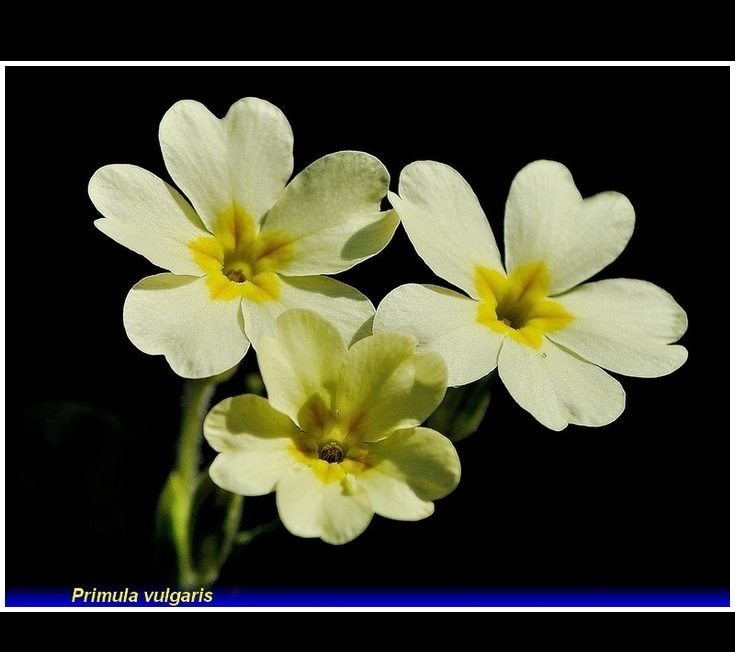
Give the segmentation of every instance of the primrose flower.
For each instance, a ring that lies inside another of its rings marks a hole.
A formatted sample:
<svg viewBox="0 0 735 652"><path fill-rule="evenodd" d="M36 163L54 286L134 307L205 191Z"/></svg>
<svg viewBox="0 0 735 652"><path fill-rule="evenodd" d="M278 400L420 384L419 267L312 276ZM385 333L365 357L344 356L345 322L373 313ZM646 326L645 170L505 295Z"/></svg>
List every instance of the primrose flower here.
<svg viewBox="0 0 735 652"><path fill-rule="evenodd" d="M614 279L581 284L618 257L632 235L635 217L631 204L622 194L607 191L583 200L566 167L553 161L539 160L523 168L513 180L505 208L505 266L485 215L468 183L454 169L435 161L412 162L401 172L398 195L388 193L417 252L435 273L458 287L464 294L430 285L405 284L388 294L377 309L374 330L396 329L414 333L420 341L419 350L439 351L447 360L450 385L463 385L483 377L497 367L499 376L514 399L549 429L560 430L570 424L600 426L614 421L624 410L625 394L619 382L603 370L636 377L658 377L673 372L687 360L686 348L674 344L687 330L687 315L666 291L642 280Z"/></svg>
<svg viewBox="0 0 735 652"><path fill-rule="evenodd" d="M340 151L316 160L288 183L293 170L293 135L288 121L276 106L254 97L237 101L222 120L215 117L200 103L186 100L176 103L163 117L158 135L168 173L190 202L171 186L148 171L132 165L109 165L95 172L89 184L89 197L104 217L94 224L114 240L171 272L145 278L133 287L124 304L123 319L128 336L139 349L150 354L163 354L177 374L191 378L212 376L235 366L263 333L272 333L275 317L290 307L309 307L327 316L347 338L368 332L375 309L365 296L345 284L320 275L340 272L379 252L390 240L399 220L393 211L380 212L380 203L387 191L389 174L374 156L354 151Z"/></svg>
<svg viewBox="0 0 735 652"><path fill-rule="evenodd" d="M348 349L339 333L331 324L310 310L292 309L278 317L274 337L263 337L256 352L269 399L247 394L229 398L216 405L205 418L204 435L218 454L209 470L212 480L224 490L247 496L263 495L275 491L279 515L286 528L295 535L309 538L318 537L332 545L351 541L366 529L374 513L391 519L413 521L428 517L435 509L432 501L447 495L457 486L460 475L459 459L451 442L436 431L419 426L441 402L446 390L446 366L440 355L432 352L416 353L416 338L406 333L384 332L359 339Z"/></svg>

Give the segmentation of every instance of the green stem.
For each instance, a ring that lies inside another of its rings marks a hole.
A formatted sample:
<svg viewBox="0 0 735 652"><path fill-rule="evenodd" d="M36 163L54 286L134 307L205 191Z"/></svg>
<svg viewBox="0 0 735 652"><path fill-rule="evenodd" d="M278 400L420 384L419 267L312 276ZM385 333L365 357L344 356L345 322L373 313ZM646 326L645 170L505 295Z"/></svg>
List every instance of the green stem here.
<svg viewBox="0 0 735 652"><path fill-rule="evenodd" d="M203 440L203 423L218 384L227 380L235 373L234 369L217 376L201 379L186 379L181 401L182 413L175 465L161 494L157 515L157 537L164 550L171 551L164 556L174 555L170 562L174 567L171 572L180 586L193 586L202 582L196 569L192 547L192 529L197 491L202 481L201 460L201 448Z"/></svg>
<svg viewBox="0 0 735 652"><path fill-rule="evenodd" d="M174 470L183 485L183 491L178 492L176 502L171 508L180 516L176 530L176 546L178 557L178 581L180 586L185 587L194 586L200 582L194 565L191 536L191 523L193 516L193 503L200 476L201 446L203 439L203 423L218 383L215 378L186 379L182 396L182 416L176 462Z"/></svg>
<svg viewBox="0 0 735 652"><path fill-rule="evenodd" d="M199 475L203 423L207 413L216 388L220 381L218 377L200 379L190 379L186 381L182 398L182 417L175 469L187 487L190 494L195 490Z"/></svg>
<svg viewBox="0 0 735 652"><path fill-rule="evenodd" d="M222 490L215 485L202 465L203 424L218 385L232 377L234 369L211 378L186 380L181 401L182 413L175 465L160 496L157 514L157 540L159 544L161 567L167 570L170 581L176 581L180 588L203 588L211 585L217 580L221 568L235 545L239 549L262 534L275 530L280 524L279 519L244 532L239 532L244 497Z"/></svg>

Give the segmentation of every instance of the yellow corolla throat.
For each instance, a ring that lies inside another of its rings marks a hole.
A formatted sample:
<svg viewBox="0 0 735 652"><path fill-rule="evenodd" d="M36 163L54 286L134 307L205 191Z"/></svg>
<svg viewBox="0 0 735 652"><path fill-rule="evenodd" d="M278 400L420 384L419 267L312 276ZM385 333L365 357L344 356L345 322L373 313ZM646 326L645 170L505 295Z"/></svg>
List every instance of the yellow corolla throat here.
<svg viewBox="0 0 735 652"><path fill-rule="evenodd" d="M280 233L258 232L253 218L245 211L233 205L229 210L218 216L212 235L203 236L188 244L195 261L206 274L211 298L217 300L230 300L241 297L254 301L275 301L280 297L281 282L276 272L293 254L293 240Z"/></svg>
<svg viewBox="0 0 735 652"><path fill-rule="evenodd" d="M315 393L299 411L298 420L304 435L289 446L289 452L300 462L310 467L318 479L326 484L340 481L349 492L351 478L371 468L368 450L362 442L364 438L364 415L357 413L348 414L337 409L330 409L324 396Z"/></svg>
<svg viewBox="0 0 735 652"><path fill-rule="evenodd" d="M348 441L332 438L326 438L319 443L308 437L303 441L294 442L289 448L289 452L300 462L310 467L318 479L325 484L336 482L343 482L348 490L350 476L356 476L370 468L367 451L363 446L352 444Z"/></svg>
<svg viewBox="0 0 735 652"><path fill-rule="evenodd" d="M565 328L574 318L557 302L547 297L550 285L549 274L543 261L519 267L509 277L501 272L480 266L476 268L475 280L480 299L477 316L477 321L498 333L507 335L519 342L537 349L541 347L544 334Z"/></svg>

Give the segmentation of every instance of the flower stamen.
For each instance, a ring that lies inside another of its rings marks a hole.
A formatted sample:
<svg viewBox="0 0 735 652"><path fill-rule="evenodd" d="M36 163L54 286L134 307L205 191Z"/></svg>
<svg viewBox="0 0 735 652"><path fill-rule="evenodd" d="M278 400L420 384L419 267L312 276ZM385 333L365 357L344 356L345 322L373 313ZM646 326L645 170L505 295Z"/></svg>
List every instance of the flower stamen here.
<svg viewBox="0 0 735 652"><path fill-rule="evenodd" d="M341 463L344 458L344 450L335 442L329 442L322 446L319 452L319 459L331 464Z"/></svg>
<svg viewBox="0 0 735 652"><path fill-rule="evenodd" d="M243 283L247 281L247 278L243 272L239 269L231 269L225 273L225 276L231 281L238 283Z"/></svg>

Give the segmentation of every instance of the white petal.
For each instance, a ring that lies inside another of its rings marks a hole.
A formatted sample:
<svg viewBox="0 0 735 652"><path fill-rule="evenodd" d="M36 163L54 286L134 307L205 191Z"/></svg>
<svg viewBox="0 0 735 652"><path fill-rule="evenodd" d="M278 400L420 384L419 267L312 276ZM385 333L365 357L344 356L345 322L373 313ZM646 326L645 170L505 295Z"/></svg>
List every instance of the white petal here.
<svg viewBox="0 0 735 652"><path fill-rule="evenodd" d="M416 428L396 432L386 439L369 445L371 469L359 475L359 485L367 491L370 496L371 504L376 513L382 516L398 520L419 520L432 514L434 510L433 501L445 496L457 487L460 477L460 464L458 454L450 441L438 432L427 428Z"/></svg>
<svg viewBox="0 0 735 652"><path fill-rule="evenodd" d="M340 367L347 353L347 348L338 331L316 313L308 310L291 310L280 315L276 322L275 337L260 338L258 350L258 364L267 390L270 403L274 408L287 415L297 424L301 424L303 419L302 410L307 404L312 410L319 407L331 408L332 398L330 391L336 384ZM320 401L320 406L313 404Z"/></svg>
<svg viewBox="0 0 735 652"><path fill-rule="evenodd" d="M149 354L164 354L175 373L187 378L199 378L212 376L224 372L239 363L250 345L244 334L239 299L232 301L211 300L205 277L199 278L161 274L145 278L133 287L127 297L123 312L124 325L131 341L142 351Z"/></svg>
<svg viewBox="0 0 735 652"><path fill-rule="evenodd" d="M263 495L275 490L276 483L289 470L300 464L287 448L302 435L288 417L274 410L265 399L254 395L243 395L226 399L215 406L208 414L204 422L204 435L209 443L219 454L210 466L209 473L215 484L228 491L246 496Z"/></svg>
<svg viewBox="0 0 735 652"><path fill-rule="evenodd" d="M309 538L318 537L330 544L343 544L356 538L366 529L373 515L367 494L360 491L348 491L343 482L324 483L316 477L312 469L305 465L285 475L277 485L276 499L280 518L287 529L294 535Z"/></svg>
<svg viewBox="0 0 735 652"><path fill-rule="evenodd" d="M617 258L626 246L633 232L635 219L633 207L624 195L614 192L604 192L583 200L567 167L554 161L540 160L529 164L517 174L511 186L505 210L505 245L506 267L509 274L522 265L545 261L551 278L550 294L559 293L585 281Z"/></svg>
<svg viewBox="0 0 735 652"><path fill-rule="evenodd" d="M390 331L384 331L358 341L347 352L346 360L341 370L336 395L336 406L343 416L351 420L353 435L364 441L375 441L399 429L418 426L440 405L446 391L446 365L440 355L434 352L415 352L417 339L409 334Z"/></svg>
<svg viewBox="0 0 735 652"><path fill-rule="evenodd" d="M405 167L400 175L398 195L389 193L390 201L398 213L406 231L418 254L435 273L476 298L475 269L478 264L498 270L503 269L497 245L489 224L475 194L465 180L452 167L433 161L417 161Z"/></svg>
<svg viewBox="0 0 735 652"><path fill-rule="evenodd" d="M621 385L602 369L585 361L547 341L538 349L521 344L509 337L504 342L500 352L498 369L500 377L511 395L519 405L528 411L546 427L558 431L570 424L593 426L607 425L621 415L625 405L625 394Z"/></svg>
<svg viewBox="0 0 735 652"><path fill-rule="evenodd" d="M265 335L273 335L275 331L275 321L282 312L291 308L305 308L315 311L329 321L339 332L346 344L353 342L370 333L375 310L369 299L350 286L330 278L321 276L305 277L291 277L279 276L280 286L280 294L277 301L252 302L243 299L243 311L245 319L245 329L255 348L258 348L260 338Z"/></svg>
<svg viewBox="0 0 735 652"><path fill-rule="evenodd" d="M97 170L89 182L89 195L96 208L106 218L95 220L95 226L118 243L144 256L154 264L177 274L201 275L202 271L195 262L187 244L207 234L201 221L188 203L175 189L148 171L132 165L110 165Z"/></svg>
<svg viewBox="0 0 735 652"><path fill-rule="evenodd" d="M166 167L177 185L188 197L209 229L213 229L216 216L229 210L233 202L246 211L257 223L270 208L283 190L293 170L293 136L289 123L279 109L266 101L254 98L245 98L232 105L224 119L218 119L202 104L189 100L177 102L165 115L160 125L159 136Z"/></svg>
<svg viewBox="0 0 735 652"><path fill-rule="evenodd" d="M572 350L582 357L609 370L630 376L655 377L670 373L682 365L688 357L685 347L670 344L679 339L687 330L687 317L685 312L666 291L648 282L628 279L612 279L583 285L555 299L575 318L565 329L549 333L550 339Z"/></svg>
<svg viewBox="0 0 735 652"><path fill-rule="evenodd" d="M373 156L362 152L344 151L328 155L314 162L292 180L266 217L263 230L282 234L293 240L294 255L279 269L281 273L298 276L340 272L377 253L389 242L398 224L398 217L394 211L380 212L380 204L388 189L389 175L382 163Z"/></svg>
<svg viewBox="0 0 735 652"><path fill-rule="evenodd" d="M413 334L419 341L419 350L436 351L445 358L448 370L448 386L454 386L467 384L485 376L497 366L497 358L503 337L477 322L478 302L456 292L435 286L409 284L398 287L388 294L379 305L376 313L374 331L393 330L402 331Z"/></svg>

